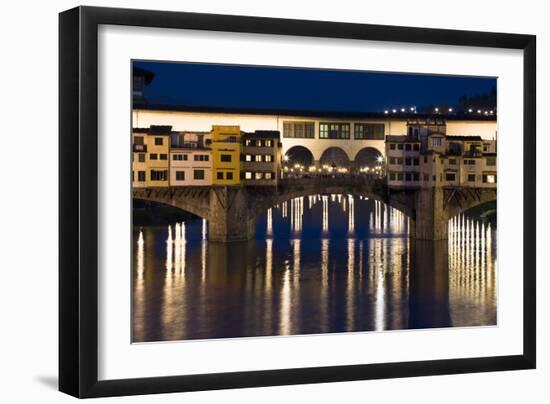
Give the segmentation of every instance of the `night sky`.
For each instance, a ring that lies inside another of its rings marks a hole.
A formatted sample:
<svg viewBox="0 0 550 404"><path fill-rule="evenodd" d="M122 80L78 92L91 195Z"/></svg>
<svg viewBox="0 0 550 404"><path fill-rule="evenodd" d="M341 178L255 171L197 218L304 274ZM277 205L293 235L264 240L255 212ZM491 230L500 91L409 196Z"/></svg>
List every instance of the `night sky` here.
<svg viewBox="0 0 550 404"><path fill-rule="evenodd" d="M152 104L234 108L335 111L356 112L381 112L386 109L416 106L418 108L442 105L456 106L460 95L474 96L487 93L496 86L496 78L491 78L367 72L265 67L181 63L133 62L137 66L155 73L155 78L146 91L146 99Z"/></svg>

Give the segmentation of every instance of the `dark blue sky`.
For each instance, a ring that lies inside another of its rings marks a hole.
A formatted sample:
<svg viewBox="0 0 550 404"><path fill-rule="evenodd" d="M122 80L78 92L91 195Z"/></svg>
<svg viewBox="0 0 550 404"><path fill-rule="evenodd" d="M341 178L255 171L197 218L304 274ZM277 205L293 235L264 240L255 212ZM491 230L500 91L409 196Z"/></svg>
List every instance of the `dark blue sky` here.
<svg viewBox="0 0 550 404"><path fill-rule="evenodd" d="M271 109L285 109L360 112L380 112L387 108L434 106L445 104L455 106L462 95L473 96L486 93L496 86L496 79L474 77L362 72L352 71L222 65L162 62L133 62L138 66L155 73L155 78L146 91L147 97L150 103L173 105Z"/></svg>

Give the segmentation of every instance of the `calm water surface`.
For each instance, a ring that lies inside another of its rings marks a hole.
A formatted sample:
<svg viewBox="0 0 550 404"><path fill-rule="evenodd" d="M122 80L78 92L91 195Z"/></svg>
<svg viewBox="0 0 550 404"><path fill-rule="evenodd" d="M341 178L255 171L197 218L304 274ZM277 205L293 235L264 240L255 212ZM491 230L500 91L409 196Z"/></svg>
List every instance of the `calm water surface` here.
<svg viewBox="0 0 550 404"><path fill-rule="evenodd" d="M449 222L449 240L442 242L413 241L408 238L408 219L399 212L378 202L357 197L330 195L295 199L270 210L258 218L255 241L226 244L207 242L207 223L201 219L163 226L134 227L133 308L133 341L137 342L238 337L462 326L496 325L496 240L494 228L478 219L464 216L456 217Z"/></svg>

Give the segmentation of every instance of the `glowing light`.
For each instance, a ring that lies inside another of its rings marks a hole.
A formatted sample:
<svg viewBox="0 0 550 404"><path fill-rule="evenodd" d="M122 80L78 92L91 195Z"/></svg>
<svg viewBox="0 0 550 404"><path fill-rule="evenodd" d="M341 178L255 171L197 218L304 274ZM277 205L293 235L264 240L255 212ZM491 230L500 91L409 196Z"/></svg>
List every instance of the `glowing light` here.
<svg viewBox="0 0 550 404"><path fill-rule="evenodd" d="M384 114L388 114L389 112L390 111L386 110L385 109Z"/></svg>
<svg viewBox="0 0 550 404"><path fill-rule="evenodd" d="M435 112L439 112L439 108L436 107L434 110Z"/></svg>

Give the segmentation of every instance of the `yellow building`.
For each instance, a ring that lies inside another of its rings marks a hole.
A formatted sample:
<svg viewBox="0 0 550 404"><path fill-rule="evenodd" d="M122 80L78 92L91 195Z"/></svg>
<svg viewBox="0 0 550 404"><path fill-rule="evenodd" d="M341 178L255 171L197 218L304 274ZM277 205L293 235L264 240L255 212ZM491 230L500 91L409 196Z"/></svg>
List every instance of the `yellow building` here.
<svg viewBox="0 0 550 404"><path fill-rule="evenodd" d="M169 187L169 154L171 126L152 126L149 128L134 128L132 135L133 166L132 183L134 187Z"/></svg>
<svg viewBox="0 0 550 404"><path fill-rule="evenodd" d="M212 181L213 185L236 185L240 184L240 176L241 164L240 160L241 148L241 140L240 142L241 132L239 126L212 126Z"/></svg>

